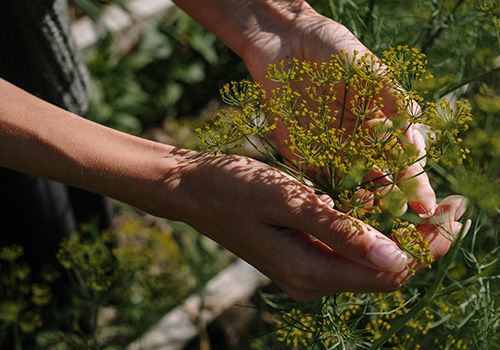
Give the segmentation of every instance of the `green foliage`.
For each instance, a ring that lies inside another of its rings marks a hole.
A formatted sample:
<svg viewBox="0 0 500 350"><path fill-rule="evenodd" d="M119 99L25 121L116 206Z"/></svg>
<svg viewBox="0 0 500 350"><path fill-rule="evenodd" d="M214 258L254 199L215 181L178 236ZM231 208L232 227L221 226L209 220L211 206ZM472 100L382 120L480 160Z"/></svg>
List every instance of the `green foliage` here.
<svg viewBox="0 0 500 350"><path fill-rule="evenodd" d="M498 235L500 202L498 97L500 93L498 82L499 23L499 1L446 1L422 0L409 2L340 0L342 1L312 1L319 10L347 26L371 49L378 54L389 46L400 44L411 44L429 54L429 62L435 77L419 83L414 87L428 96L440 97L453 91L452 101L457 97L468 97L474 118L467 134L454 142L468 154L462 163L451 168L435 164L428 170L439 197L452 193L464 194L470 202L469 216L476 224L465 240L456 242L451 251L429 271L418 275L400 291L389 294L343 294L326 298L311 305L296 305L279 295L266 296L268 306L276 317L272 328L276 330L275 335L261 338L254 343L254 349L428 349L492 349L498 347L499 314L498 281L499 262ZM333 319L334 326L327 325Z"/></svg>
<svg viewBox="0 0 500 350"><path fill-rule="evenodd" d="M87 54L87 63L92 79L92 102L90 117L96 121L114 128L137 134L168 116L175 116L198 112L212 97L212 93L226 78L240 78L244 71L242 64L235 54L230 51L212 34L207 32L187 15L176 8L172 8L158 23L145 29L138 40L123 51L113 47L113 36L109 35L106 39L100 42L96 48ZM227 65L233 67L228 73L226 69Z"/></svg>
<svg viewBox="0 0 500 350"><path fill-rule="evenodd" d="M388 48L403 44L415 47L427 55L435 76L433 80L427 83L430 91L440 96L451 87L460 86L499 67L494 58L498 56L500 40L500 5L498 0L421 0L402 2L394 0L314 0L310 3L326 16L330 17L348 27L370 50L379 55Z"/></svg>
<svg viewBox="0 0 500 350"><path fill-rule="evenodd" d="M78 233L61 242L58 258L59 266L42 268L39 276L33 276L31 268L22 262L23 250L21 246L1 247L0 254L0 347L31 348L85 349L112 348L125 345L143 332L195 288L199 289L198 278L190 272L186 259L189 255L180 251L178 244L172 233L147 226L137 218L129 217L122 220L116 228L107 232L98 232L90 226L84 228ZM57 289L57 304L53 299L54 288L60 288L64 282L64 293ZM214 274L213 270L207 271L206 279ZM209 260L214 255L208 255L205 263L210 266ZM211 264L216 268L223 265Z"/></svg>
<svg viewBox="0 0 500 350"><path fill-rule="evenodd" d="M1 295L0 302L0 346L7 337L9 339L7 344L16 349L20 349L23 337L31 335L43 326L42 317L43 308L47 306L51 301L52 295L50 285L57 277L57 273L52 272L48 269L42 269L41 279L38 281L34 281L31 267L19 260L23 254L23 247L16 245L0 248L0 291Z"/></svg>

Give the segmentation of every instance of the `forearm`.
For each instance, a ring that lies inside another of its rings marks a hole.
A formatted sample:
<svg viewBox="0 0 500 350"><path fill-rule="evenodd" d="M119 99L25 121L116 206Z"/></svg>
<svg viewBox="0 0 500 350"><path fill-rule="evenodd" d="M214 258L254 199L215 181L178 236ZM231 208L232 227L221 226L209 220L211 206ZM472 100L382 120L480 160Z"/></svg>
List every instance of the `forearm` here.
<svg viewBox="0 0 500 350"><path fill-rule="evenodd" d="M254 41L262 39L262 35L268 33L272 35L286 31L296 18L303 13L312 11L310 6L302 0L184 0L173 0L176 4L206 28L215 34L244 60L247 50L251 50L254 45L259 45Z"/></svg>
<svg viewBox="0 0 500 350"><path fill-rule="evenodd" d="M154 211L153 202L161 200L157 197L159 185L165 183L169 168L176 170L175 158L166 157L174 148L119 132L92 122L49 104L0 79L0 166L10 168L25 173L58 181L118 199L149 211ZM163 198L165 211L169 211L167 198ZM172 216L176 215L173 208Z"/></svg>

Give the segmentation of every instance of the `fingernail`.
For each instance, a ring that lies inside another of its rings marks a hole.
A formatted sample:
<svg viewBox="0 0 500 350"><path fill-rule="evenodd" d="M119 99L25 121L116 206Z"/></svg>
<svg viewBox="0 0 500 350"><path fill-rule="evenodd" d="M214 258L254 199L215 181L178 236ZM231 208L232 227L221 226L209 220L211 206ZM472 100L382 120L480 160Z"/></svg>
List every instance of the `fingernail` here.
<svg viewBox="0 0 500 350"><path fill-rule="evenodd" d="M407 267L408 259L406 255L394 244L389 242L382 242L374 245L368 253L368 260L381 270L385 270L393 272L400 272Z"/></svg>
<svg viewBox="0 0 500 350"><path fill-rule="evenodd" d="M467 234L468 233L471 226L472 221L469 218L464 224L463 229L462 227L463 232L462 234L462 238L464 238Z"/></svg>
<svg viewBox="0 0 500 350"><path fill-rule="evenodd" d="M468 203L466 199L467 198L463 198L455 212L455 219L457 220L461 218L461 217L465 212L467 208Z"/></svg>
<svg viewBox="0 0 500 350"><path fill-rule="evenodd" d="M444 200L440 205L440 209L434 214L438 214L432 218L432 223L439 225L443 224L449 221L455 221L459 220L466 210L468 204L465 198L461 197L458 205L456 206L454 211L452 211L453 207L453 203L449 204L448 201L444 203ZM457 200L455 199L459 196L454 196L453 200Z"/></svg>
<svg viewBox="0 0 500 350"><path fill-rule="evenodd" d="M423 219L427 219L433 216L435 212L437 206L432 206L431 208L424 213L422 213L418 214L419 217Z"/></svg>

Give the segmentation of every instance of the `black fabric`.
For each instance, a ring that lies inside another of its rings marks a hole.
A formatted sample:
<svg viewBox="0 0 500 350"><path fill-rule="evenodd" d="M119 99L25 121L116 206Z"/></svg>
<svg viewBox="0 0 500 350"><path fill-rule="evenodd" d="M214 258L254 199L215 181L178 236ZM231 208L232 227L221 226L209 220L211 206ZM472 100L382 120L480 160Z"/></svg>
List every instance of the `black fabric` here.
<svg viewBox="0 0 500 350"><path fill-rule="evenodd" d="M81 225L91 223L101 230L111 226L111 212L107 200L101 196L82 190L64 185L57 182L37 178L0 167L0 220L1 224L0 243L3 246L16 243L24 246L26 259L32 266L39 266L45 263L53 263L61 239L76 231Z"/></svg>
<svg viewBox="0 0 500 350"><path fill-rule="evenodd" d="M82 116L87 112L89 102L88 93L88 78L87 73L76 52L74 43L71 37L67 14L66 0L2 0L2 5L0 13L0 43L3 53L0 57L0 76L16 85L45 100Z"/></svg>
<svg viewBox="0 0 500 350"><path fill-rule="evenodd" d="M65 0L2 0L0 15L0 77L5 79L35 95L60 107L80 115L85 115L89 105L87 72L79 59L70 34ZM98 195L48 180L36 178L6 169L0 167L0 245L18 243L25 246L26 257L34 265L53 261L60 239L77 230L80 225L91 220L101 228L109 227L111 223L110 209L107 200Z"/></svg>

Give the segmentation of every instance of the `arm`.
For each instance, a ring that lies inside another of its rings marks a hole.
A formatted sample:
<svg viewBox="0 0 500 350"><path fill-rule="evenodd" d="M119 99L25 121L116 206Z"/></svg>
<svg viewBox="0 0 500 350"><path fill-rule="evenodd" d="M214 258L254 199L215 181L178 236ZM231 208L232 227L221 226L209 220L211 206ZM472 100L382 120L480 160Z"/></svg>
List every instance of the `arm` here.
<svg viewBox="0 0 500 350"><path fill-rule="evenodd" d="M406 269L407 257L386 237L376 230L333 209L306 187L279 171L252 159L234 156L209 156L145 140L118 132L81 118L38 99L0 79L0 165L31 174L59 181L119 199L156 215L186 222L246 260L271 278L296 300L308 300L341 291L388 291L399 287L409 275ZM242 30L243 45L232 48L239 50L255 77L272 61L298 54L299 46L280 45L285 38L298 38L296 43L317 43L313 40L305 40L309 31L289 32L282 24L287 23L285 13L272 6L273 13L283 20L269 26L262 17L226 10L220 12L209 2L202 1L199 6L207 11L208 25L216 23L221 13L241 19L221 32ZM428 225L424 233L436 258L447 251L450 241L439 234L435 225ZM440 213L447 217L451 232L460 232L460 224L456 221L461 214L459 198L443 207ZM306 11L318 21L308 29L321 30L324 24L338 34L339 26ZM247 6L283 4L306 4L302 2L282 2L248 1ZM238 34L232 38L225 39L229 45L237 45ZM269 20L268 11L251 10ZM263 31L252 31L252 24L259 23ZM326 32L325 41L334 32ZM219 6L225 2L216 0ZM298 37L293 33L303 33Z"/></svg>
<svg viewBox="0 0 500 350"><path fill-rule="evenodd" d="M386 237L372 228L359 222L355 224L326 204L308 188L277 170L255 160L234 156L209 156L149 141L110 129L79 117L45 102L0 79L0 165L19 171L59 181L118 199L156 215L186 222L246 260L273 279L291 296L302 301L341 291L391 290L398 287L407 276L405 255ZM322 243L300 232L307 232L317 237Z"/></svg>
<svg viewBox="0 0 500 350"><path fill-rule="evenodd" d="M173 160L164 158L173 148L131 136L99 125L56 107L31 95L0 79L0 165L36 176L51 179L116 198L142 208L148 208L148 203L142 197L154 200L154 189L164 178L163 165L173 164ZM141 193L148 193L148 196L141 196Z"/></svg>

